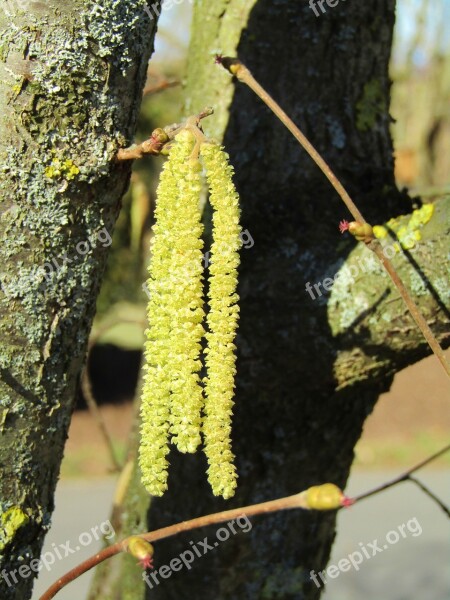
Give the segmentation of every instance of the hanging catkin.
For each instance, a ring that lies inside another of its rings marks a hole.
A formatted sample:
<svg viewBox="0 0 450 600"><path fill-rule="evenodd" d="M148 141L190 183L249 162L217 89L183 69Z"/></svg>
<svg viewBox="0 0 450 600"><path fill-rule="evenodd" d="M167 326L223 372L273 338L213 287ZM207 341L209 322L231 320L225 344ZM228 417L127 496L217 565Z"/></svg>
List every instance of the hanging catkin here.
<svg viewBox="0 0 450 600"><path fill-rule="evenodd" d="M149 291L148 316L149 326L146 332L144 377L141 406L141 431L140 464L143 483L152 495L161 495L167 488L167 460L169 435L182 452L194 452L200 443L202 392L199 382L201 339L204 333L202 323L204 316L202 293L202 249L199 199L201 184L198 163L189 160L194 144L194 138L188 131L182 131L177 137L162 171L157 194L156 218L147 286Z"/></svg>
<svg viewBox="0 0 450 600"><path fill-rule="evenodd" d="M228 157L219 146L206 142L201 143L200 151L207 173L211 204L214 210L209 285L209 311L207 319L208 331L206 335L202 324L204 319L202 269L201 213L199 206L201 189L200 166L194 151L196 138L189 130L182 130L175 138L162 172L157 192L156 222L147 284L150 295L148 310L149 327L146 332L144 376L141 409L141 443L139 460L144 485L152 495L162 495L167 487L169 440L183 452L194 452L200 443L200 433L202 428L209 467L208 477L214 494L229 498L234 494L237 477L231 447L231 423L234 389L235 363L235 338L238 318L237 271L239 260L240 237L238 196L232 181L232 169L228 162ZM205 400L199 374L201 367L201 340L204 335L207 341L205 364L208 371L204 382ZM201 422L201 409L205 409L203 426Z"/></svg>
<svg viewBox="0 0 450 600"><path fill-rule="evenodd" d="M239 211L239 198L232 180L233 170L228 161L228 156L218 145L206 143L201 145L201 154L206 170L210 193L210 202L213 209L213 243L211 249L211 255L208 298L210 310L207 319L208 324L206 358L207 375L205 379L205 414L203 427L205 442L205 451L208 461L208 478L214 494L228 498L234 495L237 477L231 447L231 422L234 392L235 360L235 338L239 311L237 290L240 240Z"/></svg>

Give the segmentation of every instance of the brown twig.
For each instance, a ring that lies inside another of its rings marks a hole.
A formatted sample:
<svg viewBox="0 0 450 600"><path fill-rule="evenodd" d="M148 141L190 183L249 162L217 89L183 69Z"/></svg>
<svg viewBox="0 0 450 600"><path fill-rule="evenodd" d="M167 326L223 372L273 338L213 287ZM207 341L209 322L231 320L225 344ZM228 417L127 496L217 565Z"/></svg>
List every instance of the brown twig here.
<svg viewBox="0 0 450 600"><path fill-rule="evenodd" d="M355 503L381 492L402 482L410 479L410 475L428 464L437 458L441 456L450 450L450 444L416 465L404 473L389 481L369 491L359 495L354 498L353 499Z"/></svg>
<svg viewBox="0 0 450 600"><path fill-rule="evenodd" d="M185 521L144 534L140 536L148 542L152 542L169 537L183 532L210 525L217 524L243 516L247 517L295 508L310 510L306 500L306 491L297 494L279 499L220 512ZM39 600L50 600L66 585L81 575L105 560L121 552L127 551L128 541L134 536L130 536L108 547L84 561L64 575L56 582L41 596ZM410 479L417 483L410 475L450 450L450 444L436 453L394 479L384 484L353 498L342 496L341 507L348 507L366 498L381 492L397 484ZM432 493L426 490L427 494L439 503L440 507L447 510Z"/></svg>
<svg viewBox="0 0 450 600"><path fill-rule="evenodd" d="M252 516L271 513L276 511L292 509L296 508L310 510L306 501L306 491L297 494L279 499L216 513L181 522L173 525L140 535L145 541L152 542L194 529L224 522L243 516ZM130 538L136 536L130 536L104 549L84 561L64 575L57 581L41 596L39 600L50 600L66 585L101 562L127 549ZM344 496L342 505L347 505L351 502Z"/></svg>
<svg viewBox="0 0 450 600"><path fill-rule="evenodd" d="M185 123L180 124L174 124L163 128L158 128L153 131L150 138L139 144L135 144L126 148L120 148L117 153L115 159L117 161L124 161L137 159L141 158L145 155L159 155L163 151L165 146L172 141L175 136L181 129L185 127ZM213 108L207 107L197 115L188 119L194 120L198 126L202 119L213 114Z"/></svg>
<svg viewBox="0 0 450 600"><path fill-rule="evenodd" d="M273 112L292 134L316 164L322 171L343 201L357 223L366 224L365 219L337 177L326 162L311 143L278 104L256 80L247 67L236 58L217 56L216 62L222 65L240 81L248 86ZM372 237L366 244L378 257L406 304L412 316L432 350L442 365L448 376L450 377L450 366L446 359L442 348L432 332L413 299L404 285L390 260L385 257L378 241Z"/></svg>
<svg viewBox="0 0 450 600"><path fill-rule="evenodd" d="M143 95L146 96L155 94L165 90L166 89L177 86L181 84L181 82L177 80L164 80L154 84L150 84L145 86L143 91Z"/></svg>
<svg viewBox="0 0 450 600"><path fill-rule="evenodd" d="M450 366L445 357L444 351L431 330L417 305L414 301L403 283L391 261L385 256L380 243L376 240L372 240L368 245L370 249L374 252L387 272L409 310L412 316L433 352L440 362L448 376L450 377Z"/></svg>
<svg viewBox="0 0 450 600"><path fill-rule="evenodd" d="M443 510L446 515L450 518L450 511L448 507L425 485L420 481L414 477L410 476L409 475L408 480L414 483L428 496Z"/></svg>
<svg viewBox="0 0 450 600"><path fill-rule="evenodd" d="M256 80L247 67L236 58L222 57L218 56L215 61L222 65L240 81L249 86L252 90L272 111L292 134L328 179L346 205L350 212L356 220L362 223L366 222L364 218L355 204L337 177L326 162L312 144L278 104Z"/></svg>
<svg viewBox="0 0 450 600"><path fill-rule="evenodd" d="M141 158L145 155L159 155L165 144L171 140L169 136L163 129L159 128L153 131L150 138L137 145L135 144L129 147L119 149L116 156L116 161L121 161L132 160Z"/></svg>

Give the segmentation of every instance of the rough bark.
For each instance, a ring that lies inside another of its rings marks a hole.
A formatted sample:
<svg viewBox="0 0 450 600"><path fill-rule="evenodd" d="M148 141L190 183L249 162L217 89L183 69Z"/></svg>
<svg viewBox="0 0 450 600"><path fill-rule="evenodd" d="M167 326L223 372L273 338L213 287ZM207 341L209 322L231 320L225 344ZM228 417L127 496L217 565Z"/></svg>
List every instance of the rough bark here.
<svg viewBox="0 0 450 600"><path fill-rule="evenodd" d="M0 598L7 600L23 600L30 597L35 571L18 568L39 557L44 536L50 525L54 494L80 368L83 361L97 295L120 202L129 180L129 166L112 162L118 146L130 143L134 135L136 118L157 22L148 16L144 0L40 2L4 1L0 18L0 113L1 261L0 332L2 343L0 358L0 572Z"/></svg>
<svg viewBox="0 0 450 600"><path fill-rule="evenodd" d="M201 455L190 457L172 454L169 493L152 503L148 521L151 529L206 513L290 494L328 480L344 487L352 464L354 446L380 392L389 389L394 372L430 353L386 278L361 277L354 286L341 284L334 289L331 301L324 295L314 302L305 288L307 282L315 283L334 275L351 253L367 252L339 234L338 221L349 216L323 176L258 99L211 62L215 50L240 57L321 150L350 191L368 220L376 224L411 210L411 202L396 190L393 175L392 145L389 133L389 89L388 66L394 21L394 0L378 0L368 3L341 3L317 18L305 2L233 1L209 3L199 2L194 17L189 63L187 112L192 113L209 103L217 112L204 128L223 141L236 168L236 182L242 198L243 224L255 240L254 248L242 252L238 380L233 438L240 478L237 496L228 502L212 498L205 480L205 462ZM308 575L325 567L335 533L335 515L295 512L255 518L252 533L236 535L194 562L192 569L173 574L145 592L146 599L316 599L321 594ZM215 540L215 529L166 540L157 545L157 565L165 564L206 535ZM437 261L427 270L430 255L443 243L437 238L423 245L415 256L433 283L437 297L445 291L443 272ZM439 304L416 285L415 292L437 334L442 338L445 321L442 296Z"/></svg>

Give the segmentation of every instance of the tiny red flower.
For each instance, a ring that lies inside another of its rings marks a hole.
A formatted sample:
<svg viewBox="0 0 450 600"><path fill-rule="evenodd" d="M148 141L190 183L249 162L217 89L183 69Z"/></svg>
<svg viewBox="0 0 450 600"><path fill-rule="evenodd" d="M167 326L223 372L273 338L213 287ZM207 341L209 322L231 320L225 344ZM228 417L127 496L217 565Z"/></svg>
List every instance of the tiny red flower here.
<svg viewBox="0 0 450 600"><path fill-rule="evenodd" d="M349 222L346 220L342 220L339 224L339 229L341 233L343 233L349 229Z"/></svg>
<svg viewBox="0 0 450 600"><path fill-rule="evenodd" d="M347 507L352 506L355 502L355 500L346 496L344 496L341 503L343 507Z"/></svg>
<svg viewBox="0 0 450 600"><path fill-rule="evenodd" d="M144 569L153 569L154 567L153 562L153 558L150 556L146 556L142 558L141 558L137 564L138 564Z"/></svg>
<svg viewBox="0 0 450 600"><path fill-rule="evenodd" d="M128 542L127 551L133 556L139 560L138 564L144 569L153 569L153 559L154 549L152 545L141 537L139 536L131 536Z"/></svg>

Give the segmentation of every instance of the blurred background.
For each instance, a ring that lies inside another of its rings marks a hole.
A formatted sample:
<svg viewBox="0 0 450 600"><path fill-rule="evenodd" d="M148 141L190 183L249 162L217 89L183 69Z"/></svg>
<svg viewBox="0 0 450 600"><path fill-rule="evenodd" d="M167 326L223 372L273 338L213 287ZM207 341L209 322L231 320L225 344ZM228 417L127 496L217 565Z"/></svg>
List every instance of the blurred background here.
<svg viewBox="0 0 450 600"><path fill-rule="evenodd" d="M133 401L138 377L145 324L146 295L141 287L145 281L157 182L163 159L153 157L137 161L114 234L108 268L98 301L97 314L92 333L87 377L79 395L69 434L57 497L54 524L45 546L61 543L109 517L116 474L125 457L127 442L133 420ZM398 186L429 202L450 192L450 0L398 0L395 41L391 64L392 90L391 114ZM444 373L433 356L397 374L390 392L383 395L368 420L362 437L356 449L356 460L350 485L359 491L388 478L389 474L410 466L448 443L450 428L450 412L448 408L448 384ZM382 597L386 600L422 598L439 600L450 596L450 582L432 556L447 554L438 509L414 490L413 501L422 520L425 536L402 541L383 556L330 582L325 598L331 600ZM150 136L152 129L183 120L182 90L186 61L192 5L187 0L162 12L142 105L137 138L139 142ZM386 532L413 516L402 511L411 489L391 491L357 507L359 515L342 515L343 524L333 554L332 563L377 536L370 528L370 523L381 522L389 511L391 523L386 519ZM426 474L432 484L448 497L450 465L450 452L428 468ZM62 561L48 572L42 573L35 588L35 597L71 565ZM408 570L426 555L431 556L427 576L431 583L420 592L423 582ZM85 598L90 576L85 576L60 595L61 599ZM391 580L393 561L398 563L397 573L401 580L394 590ZM75 563L96 551L92 545L76 554ZM71 515L72 531L67 530L66 511Z"/></svg>

